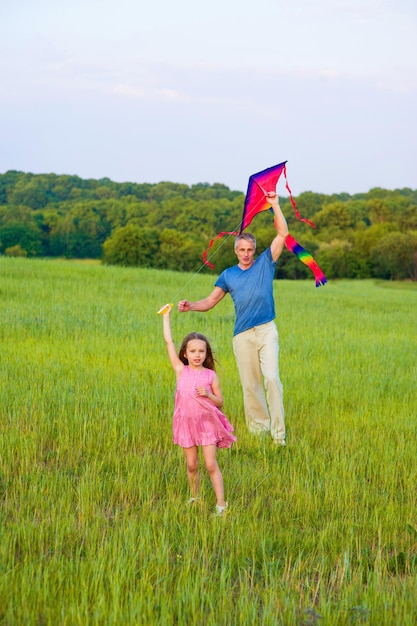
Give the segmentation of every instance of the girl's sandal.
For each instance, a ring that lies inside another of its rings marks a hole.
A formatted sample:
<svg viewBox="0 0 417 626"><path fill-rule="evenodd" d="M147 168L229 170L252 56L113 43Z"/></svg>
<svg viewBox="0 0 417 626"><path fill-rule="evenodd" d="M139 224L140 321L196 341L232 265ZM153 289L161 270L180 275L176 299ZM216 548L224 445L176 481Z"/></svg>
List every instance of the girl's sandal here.
<svg viewBox="0 0 417 626"><path fill-rule="evenodd" d="M217 516L221 517L226 511L228 507L228 503L226 501L225 504L222 506L216 504L216 516Z"/></svg>

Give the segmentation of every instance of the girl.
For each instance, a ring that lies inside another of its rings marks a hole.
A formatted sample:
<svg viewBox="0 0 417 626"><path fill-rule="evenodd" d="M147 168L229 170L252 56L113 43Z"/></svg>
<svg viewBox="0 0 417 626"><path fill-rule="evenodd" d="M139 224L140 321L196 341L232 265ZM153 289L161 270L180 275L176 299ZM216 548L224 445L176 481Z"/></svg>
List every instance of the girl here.
<svg viewBox="0 0 417 626"><path fill-rule="evenodd" d="M161 310L163 318L163 333L170 361L175 372L177 380L173 421L173 442L184 449L187 469L187 475L191 493L190 503L194 502L198 494L200 481L198 465L198 446L201 446L205 464L217 499L216 514L221 516L228 506L224 499L223 478L217 463L216 456L217 447L230 447L237 438L232 434L233 428L221 410L223 400L219 380L215 372L214 358L211 347L205 336L195 332L188 334L184 339L177 355L172 336L170 322L170 312L173 305L168 305Z"/></svg>

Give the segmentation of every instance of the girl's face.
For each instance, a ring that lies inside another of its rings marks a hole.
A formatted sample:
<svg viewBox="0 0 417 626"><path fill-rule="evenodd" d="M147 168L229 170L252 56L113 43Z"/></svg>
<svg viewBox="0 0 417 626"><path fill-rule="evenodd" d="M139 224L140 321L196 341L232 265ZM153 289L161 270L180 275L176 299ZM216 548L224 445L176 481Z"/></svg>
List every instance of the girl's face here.
<svg viewBox="0 0 417 626"><path fill-rule="evenodd" d="M185 352L185 357L187 358L189 366L193 368L198 368L202 367L204 362L206 358L207 350L206 344L203 340L197 339L193 339L188 341Z"/></svg>

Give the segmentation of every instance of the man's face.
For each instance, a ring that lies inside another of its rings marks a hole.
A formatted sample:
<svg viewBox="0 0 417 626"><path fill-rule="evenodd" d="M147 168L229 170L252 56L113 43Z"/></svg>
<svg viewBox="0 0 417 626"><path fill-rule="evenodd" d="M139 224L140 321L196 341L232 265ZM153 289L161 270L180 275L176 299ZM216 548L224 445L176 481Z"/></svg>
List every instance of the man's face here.
<svg viewBox="0 0 417 626"><path fill-rule="evenodd" d="M237 244L235 248L235 253L238 259L239 265L242 269L248 269L253 264L255 251L255 247L253 243L243 239L240 239Z"/></svg>

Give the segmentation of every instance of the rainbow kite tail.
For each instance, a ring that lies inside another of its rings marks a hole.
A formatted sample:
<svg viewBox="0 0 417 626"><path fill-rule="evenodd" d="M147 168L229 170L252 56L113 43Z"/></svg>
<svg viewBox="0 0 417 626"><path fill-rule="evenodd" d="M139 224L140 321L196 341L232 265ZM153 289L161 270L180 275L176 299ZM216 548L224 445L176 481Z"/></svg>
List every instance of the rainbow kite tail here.
<svg viewBox="0 0 417 626"><path fill-rule="evenodd" d="M299 260L303 263L308 266L314 275L315 279L316 287L323 286L328 282L324 274L313 258L311 254L305 249L290 235L288 235L285 244L288 250L297 256Z"/></svg>

